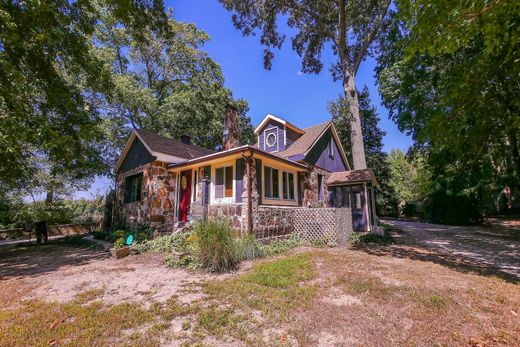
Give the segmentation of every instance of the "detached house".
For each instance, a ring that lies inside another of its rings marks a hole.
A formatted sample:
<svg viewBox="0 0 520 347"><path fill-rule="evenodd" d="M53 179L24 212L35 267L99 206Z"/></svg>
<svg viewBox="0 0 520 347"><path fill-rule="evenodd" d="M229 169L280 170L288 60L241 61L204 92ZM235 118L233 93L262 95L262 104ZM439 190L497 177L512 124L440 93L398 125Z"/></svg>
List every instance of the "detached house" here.
<svg viewBox="0 0 520 347"><path fill-rule="evenodd" d="M359 231L372 231L375 223L374 192L377 182L371 170L351 170L335 128L331 121L303 129L269 113L255 130L258 144L240 146L238 142L238 113L232 108L228 108L225 113L223 150L217 152L190 144L190 138L185 136L178 140L165 137L142 130L137 130L132 133L116 165L116 206L115 217L120 222L127 223L131 220L141 224L162 225L171 232L177 227L200 216L205 209L209 215L225 217L240 231L251 231L258 237L270 237L288 234L293 231L291 214L295 208L348 207L352 210L353 229Z"/></svg>

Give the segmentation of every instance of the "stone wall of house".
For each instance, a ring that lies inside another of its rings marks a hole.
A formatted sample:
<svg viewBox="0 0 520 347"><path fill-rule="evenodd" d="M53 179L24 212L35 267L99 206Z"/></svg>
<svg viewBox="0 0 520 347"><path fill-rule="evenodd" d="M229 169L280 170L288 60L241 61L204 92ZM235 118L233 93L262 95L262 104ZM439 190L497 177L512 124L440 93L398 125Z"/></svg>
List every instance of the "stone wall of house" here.
<svg viewBox="0 0 520 347"><path fill-rule="evenodd" d="M208 217L213 218L221 219L229 221L234 229L239 233L243 230L244 226L242 214L243 206L241 202L237 204L224 204L208 205Z"/></svg>
<svg viewBox="0 0 520 347"><path fill-rule="evenodd" d="M302 206L305 207L317 208L318 207L329 207L328 190L325 182L331 173L318 167L313 167L309 172L305 174L303 185L303 193ZM320 201L319 197L320 195L318 181L318 175L322 174L321 194L322 198Z"/></svg>
<svg viewBox="0 0 520 347"><path fill-rule="evenodd" d="M167 170L166 163L156 161L140 166L117 175L116 190L116 201L115 218L116 224L124 224L128 225L132 216L137 223L154 226L163 225L166 230L172 230L174 222L174 218L176 189L176 175ZM141 191L141 200L137 202L124 204L124 199L125 179L129 176L143 172L142 188Z"/></svg>
<svg viewBox="0 0 520 347"><path fill-rule="evenodd" d="M293 216L295 208L293 207L289 207L267 206L263 205L258 207L256 215L253 218L253 232L256 238L260 239L276 237L286 236L292 233L294 229L294 225Z"/></svg>

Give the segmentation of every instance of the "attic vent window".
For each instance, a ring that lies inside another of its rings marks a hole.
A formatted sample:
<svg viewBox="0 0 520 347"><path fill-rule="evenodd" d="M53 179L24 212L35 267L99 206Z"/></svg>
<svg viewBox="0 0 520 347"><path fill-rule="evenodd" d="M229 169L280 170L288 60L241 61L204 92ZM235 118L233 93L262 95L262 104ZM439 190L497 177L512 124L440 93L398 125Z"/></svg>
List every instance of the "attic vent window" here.
<svg viewBox="0 0 520 347"><path fill-rule="evenodd" d="M276 143L276 135L273 133L269 133L271 134L267 135L266 142L269 147L271 147L275 145Z"/></svg>
<svg viewBox="0 0 520 347"><path fill-rule="evenodd" d="M334 140L331 136L329 143L328 150L329 157L333 158L334 156Z"/></svg>

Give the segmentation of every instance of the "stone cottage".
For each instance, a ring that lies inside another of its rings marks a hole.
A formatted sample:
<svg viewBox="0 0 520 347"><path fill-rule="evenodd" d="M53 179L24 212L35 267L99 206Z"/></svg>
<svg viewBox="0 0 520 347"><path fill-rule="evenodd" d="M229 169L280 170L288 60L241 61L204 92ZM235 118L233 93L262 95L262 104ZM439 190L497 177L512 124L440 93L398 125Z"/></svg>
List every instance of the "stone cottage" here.
<svg viewBox="0 0 520 347"><path fill-rule="evenodd" d="M227 218L238 232L252 232L258 237L274 237L292 233L291 213L296 208L337 207L349 207L352 212L353 229L359 231L372 231L375 225L374 190L377 182L371 170L351 170L332 121L302 129L279 117L268 114L255 130L258 142L254 145L238 145L238 113L232 108L227 108L225 115L222 151L215 151L190 144L190 138L172 139L143 130L137 130L132 133L116 165L116 205L115 216L119 222L132 222L150 225L162 225L169 232L204 213Z"/></svg>

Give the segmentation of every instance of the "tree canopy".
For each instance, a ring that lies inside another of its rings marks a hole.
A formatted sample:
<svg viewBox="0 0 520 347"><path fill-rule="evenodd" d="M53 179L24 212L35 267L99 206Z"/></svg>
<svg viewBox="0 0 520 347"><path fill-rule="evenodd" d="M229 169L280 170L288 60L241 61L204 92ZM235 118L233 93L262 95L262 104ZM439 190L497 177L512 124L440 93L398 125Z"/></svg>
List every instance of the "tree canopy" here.
<svg viewBox="0 0 520 347"><path fill-rule="evenodd" d="M456 194L464 194L492 206L496 195L505 184L520 188L520 158L518 144L520 137L520 53L519 49L520 27L520 8L518 2L496 1L453 1L449 2L409 1L397 1L394 25L382 39L381 54L378 59L377 77L384 104L401 131L411 134L417 146L425 152L437 186Z"/></svg>
<svg viewBox="0 0 520 347"><path fill-rule="evenodd" d="M163 35L152 27L148 27L137 37L132 31L120 26L109 11L104 10L101 23L96 29L97 53L111 70L114 87L114 97L110 100L100 100L99 107L105 116L108 132L115 143L124 141L132 129L142 128L171 137L178 138L182 135L189 135L194 144L210 148L217 148L222 143L223 116L225 107L231 103L238 109L241 116L242 140L245 144L254 141L253 127L246 113L248 109L247 102L243 100L233 100L231 91L224 86L224 79L220 68L201 48L209 39L207 34L199 30L192 24L186 24L175 21L169 10L167 23L168 35Z"/></svg>
<svg viewBox="0 0 520 347"><path fill-rule="evenodd" d="M232 19L235 26L245 35L255 35L257 31L261 32L260 43L265 46L264 55L264 66L270 70L274 54L273 49L280 49L286 38L278 30L278 18L286 19L288 26L297 30L296 34L291 38L292 47L302 58L301 71L305 73L320 73L323 68L322 51L329 46L337 59L330 68L333 78L342 81L345 99L348 103L351 116L348 117L352 131L351 142L351 149L354 169L366 168L357 91L355 81L355 76L361 63L371 53L372 44L386 21L390 0L360 1L299 0L291 1L282 0L266 1L220 0L226 9L234 13Z"/></svg>
<svg viewBox="0 0 520 347"><path fill-rule="evenodd" d="M96 109L89 106L86 96L100 93L110 98L111 81L109 72L94 53L92 47L92 37L99 14L94 1L71 2L67 1L4 1L0 6L0 122L0 154L2 161L0 168L0 183L6 187L23 184L38 170L32 159L41 156L52 162L61 163L51 169L59 174L66 172L77 177L92 175L106 171L106 166L101 151L102 134L97 126L99 115ZM129 2L107 1L107 8L116 20L138 33L146 25L158 28L163 27L166 20L162 1L138 1Z"/></svg>
<svg viewBox="0 0 520 347"><path fill-rule="evenodd" d="M230 91L225 86L220 67L201 49L209 37L193 25L177 22L161 1L103 2L29 1L25 2L5 2L0 5L0 149L3 164L0 168L0 188L4 190L20 189L27 192L37 190L58 192L63 188L82 188L97 175L110 174L114 163L131 129L142 127L171 137L190 135L195 144L215 149L221 143L224 107L232 103L240 112L241 141L248 143L254 142L253 128L247 115L247 101L233 99Z"/></svg>

